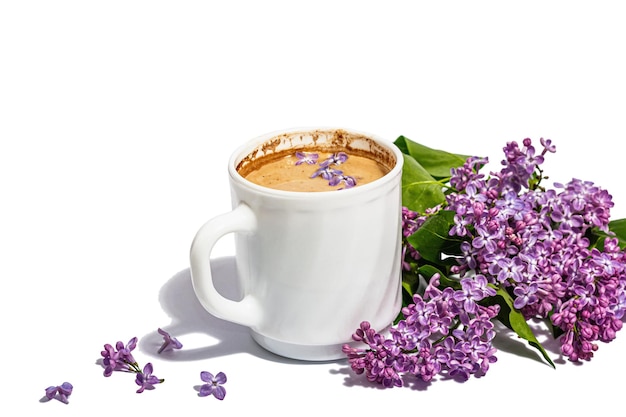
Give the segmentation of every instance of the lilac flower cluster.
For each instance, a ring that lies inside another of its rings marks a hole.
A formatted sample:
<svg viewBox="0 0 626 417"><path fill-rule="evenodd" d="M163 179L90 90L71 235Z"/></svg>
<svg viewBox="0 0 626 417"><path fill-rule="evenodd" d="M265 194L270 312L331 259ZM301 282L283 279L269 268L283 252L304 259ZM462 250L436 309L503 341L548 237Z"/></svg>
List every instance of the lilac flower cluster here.
<svg viewBox="0 0 626 417"><path fill-rule="evenodd" d="M504 149L503 169L486 178L478 172L487 159L471 158L461 167L452 171L451 184L457 191L447 195L447 209L455 212L454 223L449 235L463 237L458 265L450 270L460 276L484 276L490 284L507 289L514 298L514 307L522 312L527 320L532 317L547 318L564 333L560 339L562 353L572 361L589 360L597 348L597 341L608 342L614 339L616 333L622 326L622 318L626 309L626 253L619 248L617 239L606 238L603 251L593 247L588 235L593 227L610 235L608 224L613 203L608 192L591 183L575 179L564 185L556 183L554 189L546 190L539 185L542 173L540 167L547 152L556 152L552 141L541 139L542 152L538 155L530 139L525 139L521 147L515 142L508 143Z"/></svg>
<svg viewBox="0 0 626 417"><path fill-rule="evenodd" d="M460 276L479 274L486 277L489 283L508 289L514 298L514 307L522 312L527 320L532 317L550 318L552 323L564 333L561 339L561 352L572 361L589 360L598 348L596 341L610 342L621 327L626 305L626 253L619 248L617 239L606 238L603 252L592 246L587 233L594 227L610 235L608 226L612 201L608 192L590 182L574 179L565 185L556 183L554 189L546 190L539 186L542 172L540 167L547 152L556 152L552 141L541 139L543 151L537 155L530 139L525 139L521 147L515 142L508 143L504 149L503 169L487 178L478 170L489 161L483 158L469 158L462 168L453 169L450 183L457 191L447 195L447 209L455 212L454 225L450 230L450 235L464 238L458 264L450 270ZM408 248L410 256L419 260L419 253ZM408 236L415 231L418 226L404 228ZM405 218L419 218L418 214L407 211Z"/></svg>
<svg viewBox="0 0 626 417"><path fill-rule="evenodd" d="M156 384L163 383L165 379L160 379L153 374L153 364L147 363L142 369L133 356L131 352L135 349L137 342L137 337L133 337L125 346L120 340L116 343L115 347L110 344L104 344L104 350L100 352L103 358L102 363L104 367L104 376L107 377L111 376L113 372L118 371L135 373L136 377L135 381L139 388L136 392L141 393L146 389L150 390L154 389Z"/></svg>
<svg viewBox="0 0 626 417"><path fill-rule="evenodd" d="M489 162L487 158L469 157L462 167L452 169L444 203L421 214L404 207L402 213L402 268L410 286L414 288L411 280L423 277L424 271L446 271L433 275L425 290L418 286L410 304L402 309L401 319L390 328L387 338L363 322L352 339L367 346L362 348L345 345L343 349L354 371L387 387L404 385L403 374L412 374L428 381L438 374L465 380L472 375L484 374L496 359L491 342L495 335L493 324L502 304L512 308L511 313L523 319L539 318L551 323L555 337L560 338L562 355L571 361L590 360L598 348L598 342L611 342L621 328L626 309L626 254L609 226L612 198L606 191L590 182L573 179L567 184L554 183L554 189L546 189L540 184L544 178L541 166L547 153L557 151L551 141L541 138L541 151L537 152L530 139L505 144L501 170L486 176L479 171ZM411 238L430 218L442 214L439 225L451 223L447 230L450 239L434 238L451 245L439 263L431 258L423 259Z"/></svg>
<svg viewBox="0 0 626 417"><path fill-rule="evenodd" d="M497 314L499 309L498 305L486 307L479 304L480 300L495 294L495 290L488 285L485 277L465 278L461 280L461 289L455 290L451 287L440 289L439 274L434 274L423 296L417 294L413 296L413 302L402 309L403 319L390 329L388 338L371 328L369 322L362 322L359 329L352 336L354 341L364 343L367 347L357 348L347 344L343 346L343 351L347 356L352 369L358 374L365 374L368 380L379 383L386 387L398 387L404 385L403 374L416 376L425 381L430 381L438 374L465 381L472 375L481 375L487 372L490 364L496 361L496 350L491 343L495 335L492 320Z"/></svg>
<svg viewBox="0 0 626 417"><path fill-rule="evenodd" d="M345 188L350 188L356 186L356 180L353 176L344 175L343 171L333 168L346 162L349 156L344 152L339 152L333 154L326 159L319 163L319 168L310 176L313 178L320 177L328 181L329 186L336 186L342 183L345 185ZM300 152L296 152L296 156L297 160L294 165L300 165L304 163L311 165L316 164L319 157L318 153Z"/></svg>

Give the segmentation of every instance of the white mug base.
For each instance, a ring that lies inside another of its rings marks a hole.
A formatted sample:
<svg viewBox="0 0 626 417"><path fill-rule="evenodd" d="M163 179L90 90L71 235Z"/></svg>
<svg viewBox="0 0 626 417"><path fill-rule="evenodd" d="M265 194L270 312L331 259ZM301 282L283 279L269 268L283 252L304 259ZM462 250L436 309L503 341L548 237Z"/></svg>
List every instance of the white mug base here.
<svg viewBox="0 0 626 417"><path fill-rule="evenodd" d="M250 329L250 333L254 341L268 351L283 357L297 360L314 362L333 361L347 359L347 355L342 351L342 347L347 344L353 347L366 347L362 342L355 342L351 339L347 340L343 343L326 345L305 345L286 342L274 339L260 334ZM379 333L385 336L391 324Z"/></svg>
<svg viewBox="0 0 626 417"><path fill-rule="evenodd" d="M346 356L342 351L342 346L346 343L327 345L301 345L277 340L260 334L251 330L251 336L261 347L277 355L292 359L307 361L331 361L346 358Z"/></svg>

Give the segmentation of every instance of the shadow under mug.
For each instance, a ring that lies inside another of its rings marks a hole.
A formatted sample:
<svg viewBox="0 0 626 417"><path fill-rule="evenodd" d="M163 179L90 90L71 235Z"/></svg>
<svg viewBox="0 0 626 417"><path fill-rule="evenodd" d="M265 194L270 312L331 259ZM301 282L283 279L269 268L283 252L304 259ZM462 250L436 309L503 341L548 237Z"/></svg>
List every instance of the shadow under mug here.
<svg viewBox="0 0 626 417"><path fill-rule="evenodd" d="M287 129L260 136L238 148L231 156L228 167L233 209L210 220L199 229L191 245L190 268L194 291L202 306L213 316L249 327L253 339L267 350L288 358L312 361L333 360L343 358L342 345L352 342L351 336L364 319L380 332L389 327L401 309L401 176L403 155L394 144L376 136L352 130L332 128ZM389 171L381 178L369 183L346 189L316 192L282 191L260 186L245 179L237 170L240 165L274 152L295 151L312 145L352 153L366 153L388 165ZM225 298L215 287L211 274L210 252L220 238L234 232L237 277L241 295L239 299Z"/></svg>

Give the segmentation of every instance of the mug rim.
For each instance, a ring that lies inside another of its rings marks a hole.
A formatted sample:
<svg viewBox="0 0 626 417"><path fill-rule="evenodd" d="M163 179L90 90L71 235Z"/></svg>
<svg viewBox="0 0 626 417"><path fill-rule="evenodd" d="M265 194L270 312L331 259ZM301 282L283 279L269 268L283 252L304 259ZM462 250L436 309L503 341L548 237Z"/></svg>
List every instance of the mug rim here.
<svg viewBox="0 0 626 417"><path fill-rule="evenodd" d="M358 130L342 127L317 126L319 127L296 127L272 131L258 136L242 144L230 156L228 169L231 180L256 192L280 198L309 199L332 198L331 196L344 197L365 193L371 189L381 187L400 175L403 167L404 157L400 149L392 142L378 135ZM356 187L339 190L335 189L324 191L289 191L276 189L260 185L248 180L237 171L237 166L241 160L258 146L272 138L287 134L316 132L314 131L343 131L349 134L364 136L385 148L395 156L395 164L385 175L371 182Z"/></svg>

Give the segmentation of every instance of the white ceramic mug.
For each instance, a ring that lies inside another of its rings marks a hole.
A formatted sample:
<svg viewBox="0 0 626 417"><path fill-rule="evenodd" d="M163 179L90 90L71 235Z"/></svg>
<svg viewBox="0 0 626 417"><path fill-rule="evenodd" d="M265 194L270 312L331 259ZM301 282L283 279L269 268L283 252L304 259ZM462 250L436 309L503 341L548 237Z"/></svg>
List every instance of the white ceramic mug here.
<svg viewBox="0 0 626 417"><path fill-rule="evenodd" d="M395 145L376 136L346 129L321 128L317 129L294 129L266 134L243 145L232 154L228 165L233 210L210 220L199 229L192 243L190 259L193 288L202 306L216 317L249 327L254 340L269 351L289 358L314 361L332 360L345 357L341 350L343 344L351 342L351 335L363 320L369 321L375 329L382 331L390 325L401 309L401 175L403 155ZM237 170L239 164L270 152L322 143L330 141L341 143L348 154L354 149L362 149L386 159L391 166L388 173L375 181L348 189L317 192L281 191L257 185L243 178ZM215 288L211 274L210 254L218 239L230 233L235 233L235 255L241 300L224 298Z"/></svg>

